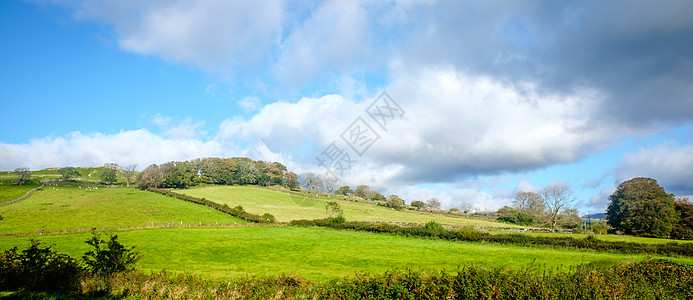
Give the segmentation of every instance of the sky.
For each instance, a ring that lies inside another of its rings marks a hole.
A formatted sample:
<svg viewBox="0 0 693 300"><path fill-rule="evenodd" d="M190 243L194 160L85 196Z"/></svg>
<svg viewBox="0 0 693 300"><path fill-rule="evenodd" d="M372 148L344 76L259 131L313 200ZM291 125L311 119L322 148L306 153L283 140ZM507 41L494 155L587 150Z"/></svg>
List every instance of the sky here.
<svg viewBox="0 0 693 300"><path fill-rule="evenodd" d="M676 196L693 196L693 17L692 1L458 1L412 0L390 1L216 1L39 0L0 2L0 126L0 171L24 167L34 170L65 166L99 166L107 163L136 164L140 170L149 165L207 157L243 157L281 162L295 172L335 173L344 185L366 184L385 195L397 194L408 202L438 197L446 209L467 202L479 210L493 210L509 204L517 191L538 191L550 184L567 183L573 192L575 206L582 213L603 212L617 184L634 177L651 177Z"/></svg>

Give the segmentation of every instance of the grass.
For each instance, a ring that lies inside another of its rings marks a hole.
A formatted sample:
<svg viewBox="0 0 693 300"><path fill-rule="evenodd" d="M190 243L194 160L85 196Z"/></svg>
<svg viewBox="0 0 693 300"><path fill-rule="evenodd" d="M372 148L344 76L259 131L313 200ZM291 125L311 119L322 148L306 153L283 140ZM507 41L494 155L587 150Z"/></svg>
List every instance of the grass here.
<svg viewBox="0 0 693 300"><path fill-rule="evenodd" d="M11 182L17 178L0 178L0 203L10 201L18 198L24 195L31 190L41 185L40 183L33 181L22 186L14 185Z"/></svg>
<svg viewBox="0 0 693 300"><path fill-rule="evenodd" d="M648 256L604 253L539 247L533 248L410 238L379 234L318 228L270 226L256 227L229 228L181 228L133 230L117 232L120 241L127 246L135 246L143 255L140 265L143 270L167 270L177 272L188 272L210 278L221 278L262 275L296 274L309 280L321 281L327 279L352 275L356 272L378 273L394 269L443 270L454 272L462 265L476 264L492 267L503 266L522 270L533 264L534 270L555 270L568 271L571 267L588 263L608 265L621 261L642 260ZM74 233L70 234L40 236L41 241L56 245L61 252L65 252L75 257L81 256L89 247L83 242L89 237L89 233ZM2 237L0 241L0 248L7 249L16 245L28 247L28 237ZM667 258L676 262L693 263L693 259Z"/></svg>
<svg viewBox="0 0 693 300"><path fill-rule="evenodd" d="M274 215L278 221L283 222L300 219L315 219L327 217L325 210L325 202L330 201L323 198L316 199L292 195L286 193L249 186L208 186L177 190L176 192L196 197L203 198L233 207L241 205L246 211L257 214L268 212ZM497 227L503 227L520 228L518 226L487 220L448 216L439 214L433 214L407 210L399 211L384 207L360 203L356 203L339 200L336 195L334 200L339 202L344 212L345 218L350 221L388 222L425 223L434 220L442 224L464 226Z"/></svg>
<svg viewBox="0 0 693 300"><path fill-rule="evenodd" d="M7 206L0 207L0 214L4 219L0 221L0 235L34 233L40 231L87 230L91 228L108 228L146 226L160 226L168 223L177 224L231 224L248 222L217 211L210 208L133 188L94 188L60 187L48 185L43 190L37 191L24 200Z"/></svg>

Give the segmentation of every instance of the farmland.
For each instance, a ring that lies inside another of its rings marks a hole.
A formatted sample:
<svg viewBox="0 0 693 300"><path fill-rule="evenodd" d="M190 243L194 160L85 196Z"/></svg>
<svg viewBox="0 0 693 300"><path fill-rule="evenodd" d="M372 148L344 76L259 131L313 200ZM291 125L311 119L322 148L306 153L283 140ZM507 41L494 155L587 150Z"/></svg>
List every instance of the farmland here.
<svg viewBox="0 0 693 300"><path fill-rule="evenodd" d="M321 197L317 199L248 186L209 186L180 190L176 192L196 197L210 200L233 207L240 205L247 211L258 214L269 212L275 216L279 222L285 222L300 219L317 219L326 217L325 206L326 201L338 201L344 211L344 215L347 220L354 221L383 222L415 223L422 224L434 220L442 224L460 226L505 227L520 228L520 226L505 224L483 219L476 219L404 210L400 211L372 204L343 201L344 197L333 196L333 198Z"/></svg>
<svg viewBox="0 0 693 300"><path fill-rule="evenodd" d="M0 208L0 249L6 250L16 246L23 249L29 246L31 239L37 239L73 257L81 257L88 249L87 241L93 228L117 234L123 245L133 246L142 256L137 269L146 272L169 272L192 275L208 280L220 280L277 276L295 276L319 284L351 277L361 273L376 274L393 271L402 272L413 270L454 274L471 266L569 274L586 265L599 269L625 262L634 262L661 259L685 265L693 265L693 257L635 253L631 254L549 246L502 244L491 242L468 242L316 227L288 226L290 220L326 218L324 205L328 201L337 201L344 210L344 216L350 221L419 224L434 221L447 225L484 227L490 229L510 226L490 220L393 209L334 196L314 198L253 186L208 186L175 190L180 193L209 200L232 207L241 206L248 212L256 214L272 213L281 224L257 224L248 222L205 206L134 188L119 187L115 188L52 184L34 193L24 200ZM599 239L640 243L668 243L663 239L651 239L622 236L600 236ZM587 235L524 233L533 236L571 236L581 239ZM1 186L0 192L6 196L13 191L11 186ZM503 234L503 231L488 231L493 234Z"/></svg>

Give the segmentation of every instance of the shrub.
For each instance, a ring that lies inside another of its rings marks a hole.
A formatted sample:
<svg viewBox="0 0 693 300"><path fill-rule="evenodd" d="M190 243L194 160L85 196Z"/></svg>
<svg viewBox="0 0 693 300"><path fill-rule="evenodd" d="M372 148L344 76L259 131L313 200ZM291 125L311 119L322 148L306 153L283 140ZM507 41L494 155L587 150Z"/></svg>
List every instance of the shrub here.
<svg viewBox="0 0 693 300"><path fill-rule="evenodd" d="M434 221L429 221L429 222L425 224L425 228L430 231L435 231L442 230L443 228L438 222Z"/></svg>
<svg viewBox="0 0 693 300"><path fill-rule="evenodd" d="M266 213L262 215L262 218L263 222L268 223L273 223L275 222L275 218L272 214L268 213Z"/></svg>
<svg viewBox="0 0 693 300"><path fill-rule="evenodd" d="M20 252L16 247L0 253L0 289L8 291L22 290L25 291L49 291L72 292L79 291L79 283L83 274L83 270L77 261L67 255L58 253L57 251L49 246L44 248L41 247L40 242L32 240L29 248Z"/></svg>
<svg viewBox="0 0 693 300"><path fill-rule="evenodd" d="M339 216L332 218L329 219L329 223L333 225L336 224L344 224L346 221L345 217L340 215L341 216Z"/></svg>
<svg viewBox="0 0 693 300"><path fill-rule="evenodd" d="M95 249L89 251L82 257L89 271L93 274L105 275L108 276L114 273L124 272L132 270L135 266L140 257L138 253L134 251L134 247L127 248L120 243L117 235L108 235L108 240L104 240L96 233L92 231L92 237L85 242Z"/></svg>

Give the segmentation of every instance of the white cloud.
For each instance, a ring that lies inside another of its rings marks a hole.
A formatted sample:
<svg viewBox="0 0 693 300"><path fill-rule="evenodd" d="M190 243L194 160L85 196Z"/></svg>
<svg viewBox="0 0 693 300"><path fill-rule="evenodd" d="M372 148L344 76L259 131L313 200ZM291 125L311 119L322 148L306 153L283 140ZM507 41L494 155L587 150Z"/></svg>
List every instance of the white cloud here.
<svg viewBox="0 0 693 300"><path fill-rule="evenodd" d="M271 49L279 41L284 10L284 1L269 1L265 2L247 1L136 1L107 0L98 2L88 1L80 2L76 15L81 18L105 22L113 26L118 37L118 42L123 49L141 54L160 56L165 59L192 64L208 71L227 73L237 69L254 69L263 64Z"/></svg>
<svg viewBox="0 0 693 300"><path fill-rule="evenodd" d="M25 144L10 144L0 143L0 169L9 170L22 166L35 170L51 167L70 166L99 166L106 163L131 164L137 164L140 170L152 163L161 163L173 160L177 161L212 156L229 156L233 154L223 150L220 144L214 141L205 142L193 139L169 139L155 135L144 129L139 130L123 131L116 134L107 135L99 133L91 134L83 134L79 132L74 132L62 137L37 139Z"/></svg>
<svg viewBox="0 0 693 300"><path fill-rule="evenodd" d="M238 101L239 106L245 110L245 111L250 112L256 111L260 106L261 105L261 101L258 97L252 96L248 96Z"/></svg>
<svg viewBox="0 0 693 300"><path fill-rule="evenodd" d="M662 145L653 147L641 149L637 151L627 154L615 169L616 178L619 183L635 177L648 177L657 180L669 193L673 193L678 196L693 195L693 165L693 145L678 146L668 145Z"/></svg>

